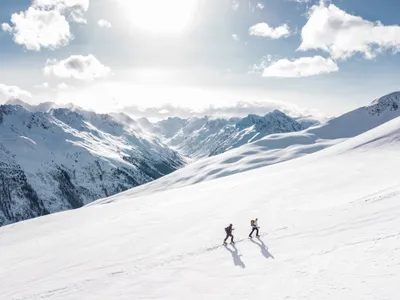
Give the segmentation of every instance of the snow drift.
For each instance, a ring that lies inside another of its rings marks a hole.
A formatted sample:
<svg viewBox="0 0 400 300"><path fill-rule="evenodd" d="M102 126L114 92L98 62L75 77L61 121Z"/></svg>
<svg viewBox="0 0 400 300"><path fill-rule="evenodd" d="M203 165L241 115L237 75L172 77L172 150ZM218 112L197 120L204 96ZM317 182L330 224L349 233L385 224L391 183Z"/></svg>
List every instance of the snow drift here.
<svg viewBox="0 0 400 300"><path fill-rule="evenodd" d="M132 197L128 192L100 201L81 209L51 215L0 228L0 299L55 299L59 300L74 299L249 299L361 299L365 300L396 299L400 292L400 230L400 183L400 162L397 158L400 147L400 117L374 129L318 152L278 164L194 185L140 197ZM262 235L260 239L248 240L250 219L259 217ZM236 245L223 247L224 228L233 222Z"/></svg>

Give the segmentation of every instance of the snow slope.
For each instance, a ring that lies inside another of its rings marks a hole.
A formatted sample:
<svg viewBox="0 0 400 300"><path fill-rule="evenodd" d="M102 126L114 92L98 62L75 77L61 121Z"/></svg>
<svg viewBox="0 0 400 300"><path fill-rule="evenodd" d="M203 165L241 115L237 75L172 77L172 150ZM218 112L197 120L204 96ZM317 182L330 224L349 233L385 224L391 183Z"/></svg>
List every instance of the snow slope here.
<svg viewBox="0 0 400 300"><path fill-rule="evenodd" d="M0 112L0 225L11 223L46 214L79 207L99 198L106 197L153 180L184 166L183 158L153 136L140 130L140 126L128 117L122 122L109 115L101 115L90 112L60 108L42 112L31 106L29 111L18 105L2 105Z"/></svg>
<svg viewBox="0 0 400 300"><path fill-rule="evenodd" d="M397 157L400 149L400 118L396 118L368 132L316 153L282 163L178 189L141 197L132 197L127 192L104 201L98 201L84 208L43 217L0 228L0 299L55 299L60 300L83 299L87 300L108 299L256 299L395 300L400 293L400 185L400 161ZM261 239L247 240L250 218L258 217L262 232ZM224 229L230 222L234 223L236 244L223 247Z"/></svg>
<svg viewBox="0 0 400 300"><path fill-rule="evenodd" d="M178 188L224 177L243 172L279 163L290 160L322 150L338 143L346 139L328 140L316 140L315 136L309 135L298 135L287 134L283 135L278 135L277 143L273 145L273 141L274 135L254 143L248 144L221 154L192 162L183 168L176 171L159 179L140 186L132 190L128 191L131 196L140 196L162 191Z"/></svg>
<svg viewBox="0 0 400 300"><path fill-rule="evenodd" d="M216 156L206 158L196 161L181 169L160 179L141 186L129 192L138 196L170 189L177 188L250 170L279 163L313 153L342 142L376 127L400 115L400 93L392 93L373 101L370 105L359 108L322 124L311 127L303 131L269 135L256 141L226 152Z"/></svg>
<svg viewBox="0 0 400 300"><path fill-rule="evenodd" d="M356 136L397 117L400 116L400 92L395 92L376 99L368 105L349 112L339 117L333 119L321 125L310 128L307 132L314 134L320 138L325 139L347 138Z"/></svg>

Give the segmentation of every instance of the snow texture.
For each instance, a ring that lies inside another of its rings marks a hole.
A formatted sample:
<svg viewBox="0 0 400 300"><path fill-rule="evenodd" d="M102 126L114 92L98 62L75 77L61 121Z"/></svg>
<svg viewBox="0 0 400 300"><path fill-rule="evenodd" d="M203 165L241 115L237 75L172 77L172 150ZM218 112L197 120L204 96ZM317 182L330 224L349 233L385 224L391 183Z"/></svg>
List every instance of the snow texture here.
<svg viewBox="0 0 400 300"><path fill-rule="evenodd" d="M132 197L127 193L75 210L47 216L0 228L0 298L18 300L55 299L59 300L136 299L314 299L361 299L366 300L397 299L400 292L399 282L400 278L400 186L398 180L400 173L400 160L396 159L400 148L400 118L395 118L387 123L321 151L282 163L194 185L141 197ZM236 245L222 246L224 228L233 222ZM258 216L261 233L260 239L249 240L250 220Z"/></svg>
<svg viewBox="0 0 400 300"><path fill-rule="evenodd" d="M285 162L193 185L143 196L135 195L135 189L91 204L79 209L37 218L0 228L0 299L26 300L53 299L59 300L136 299L313 299L361 299L366 300L397 299L400 292L400 184L400 161L397 157L400 149L400 116L395 118L393 104L398 96L392 95L363 109L351 113L322 126L309 129L308 134L319 134L327 139L347 136L326 149ZM229 223L233 223L236 244L223 246L224 229ZM262 237L249 240L250 220L258 217ZM38 142L32 137L24 136L22 143ZM380 125L372 126L390 117L394 117ZM362 122L367 115L370 119L368 124ZM344 128L350 122L358 126ZM234 155L235 151L228 151L225 155Z"/></svg>

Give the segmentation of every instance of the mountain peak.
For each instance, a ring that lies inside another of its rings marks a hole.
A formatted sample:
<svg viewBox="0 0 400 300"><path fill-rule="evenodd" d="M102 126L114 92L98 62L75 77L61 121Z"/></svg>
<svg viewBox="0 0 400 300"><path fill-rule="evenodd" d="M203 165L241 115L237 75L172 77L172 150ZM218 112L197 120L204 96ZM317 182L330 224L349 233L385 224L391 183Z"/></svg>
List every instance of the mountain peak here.
<svg viewBox="0 0 400 300"><path fill-rule="evenodd" d="M400 102L400 91L397 91L390 93L374 100L372 101L370 105L375 105L383 102L392 101Z"/></svg>
<svg viewBox="0 0 400 300"><path fill-rule="evenodd" d="M7 100L5 104L8 105L18 105L23 106L27 104L27 103L17 98L12 98L8 100L8 102Z"/></svg>
<svg viewBox="0 0 400 300"><path fill-rule="evenodd" d="M287 116L286 114L281 111L277 109L274 110L266 114L265 116L278 116L276 115L280 116L284 115Z"/></svg>
<svg viewBox="0 0 400 300"><path fill-rule="evenodd" d="M242 129L256 125L260 128L256 130L262 130L262 128L271 126L271 122L292 123L297 123L296 121L279 110L275 110L268 113L263 117L255 114L250 114L246 117L242 119L237 123L237 127L242 128Z"/></svg>
<svg viewBox="0 0 400 300"><path fill-rule="evenodd" d="M24 105L18 104L2 104L4 105L0 105L0 119L2 115L7 115L24 114L28 114L32 113L23 106Z"/></svg>
<svg viewBox="0 0 400 300"><path fill-rule="evenodd" d="M250 114L238 121L238 123L236 125L239 127L248 127L253 125L257 123L262 117L255 114Z"/></svg>
<svg viewBox="0 0 400 300"><path fill-rule="evenodd" d="M368 110L371 115L379 115L388 110L391 111L396 111L399 109L400 103L400 92L395 92L391 93L376 99L368 106L367 107Z"/></svg>
<svg viewBox="0 0 400 300"><path fill-rule="evenodd" d="M44 102L39 104L33 105L35 104L30 104L19 99L15 98L16 99L11 99L6 102L7 105L21 106L22 107L26 110L30 112L48 112L53 108L58 107L56 106L58 105L53 102Z"/></svg>

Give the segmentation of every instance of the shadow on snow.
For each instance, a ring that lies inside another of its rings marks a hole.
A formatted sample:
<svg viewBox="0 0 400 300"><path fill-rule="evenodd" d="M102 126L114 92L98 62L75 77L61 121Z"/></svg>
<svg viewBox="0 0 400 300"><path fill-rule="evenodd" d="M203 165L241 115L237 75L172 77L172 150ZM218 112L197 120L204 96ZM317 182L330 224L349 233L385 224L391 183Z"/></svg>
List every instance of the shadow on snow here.
<svg viewBox="0 0 400 300"><path fill-rule="evenodd" d="M232 250L225 245L224 244L225 249L226 249L231 253L235 266L240 266L238 267L244 268L246 267L244 263L241 259L240 257L243 255L239 254L238 249L234 246L236 245L232 244L230 245L235 249L233 250Z"/></svg>
<svg viewBox="0 0 400 300"><path fill-rule="evenodd" d="M257 242L252 239L250 239L250 241L260 247L261 252L264 257L268 259L269 258L275 259L274 258L274 256L270 253L268 249L262 240L258 237L257 239L261 242L259 243Z"/></svg>

